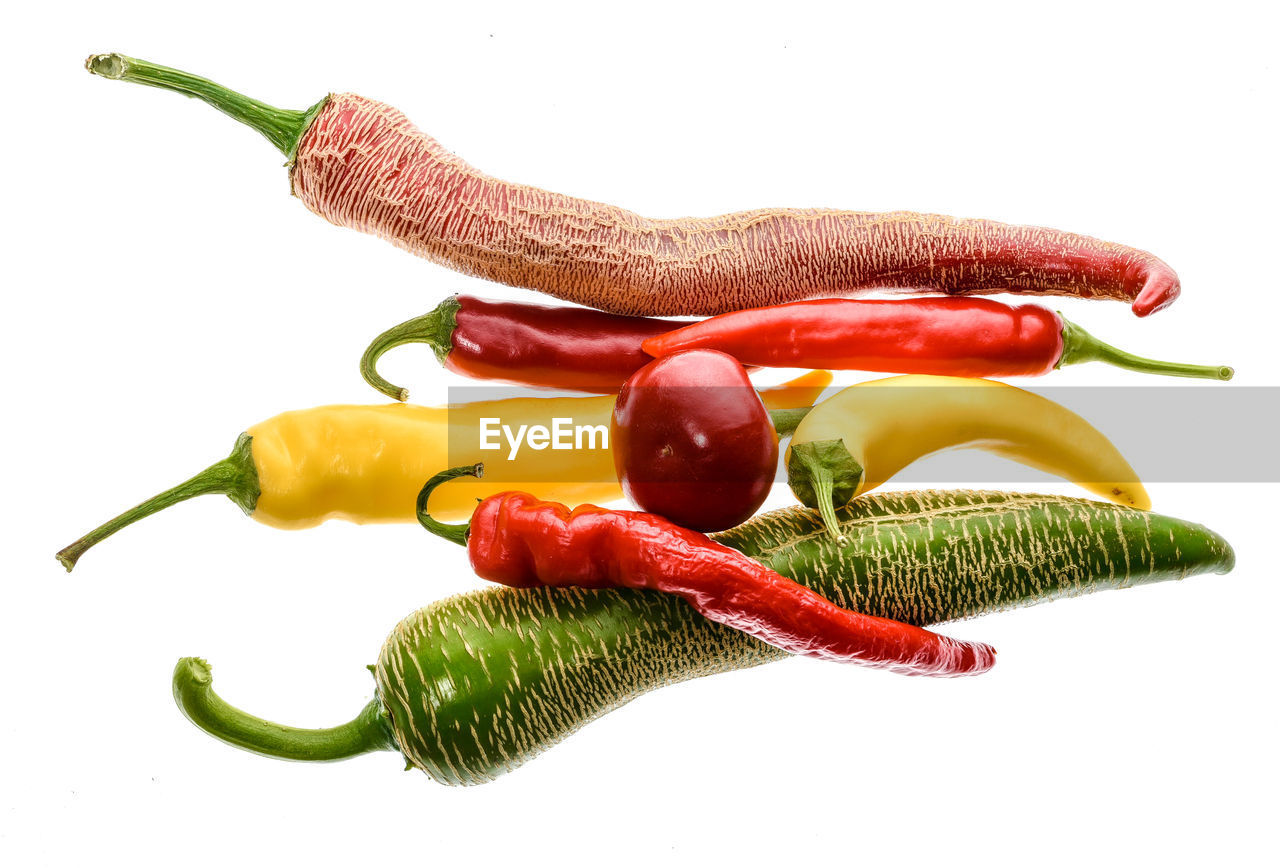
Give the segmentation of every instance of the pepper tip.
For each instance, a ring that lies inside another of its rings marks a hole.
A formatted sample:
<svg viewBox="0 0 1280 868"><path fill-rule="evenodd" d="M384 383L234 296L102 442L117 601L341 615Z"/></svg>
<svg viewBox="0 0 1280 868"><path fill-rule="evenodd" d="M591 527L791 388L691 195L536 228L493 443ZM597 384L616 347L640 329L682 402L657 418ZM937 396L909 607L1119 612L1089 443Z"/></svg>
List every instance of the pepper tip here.
<svg viewBox="0 0 1280 868"><path fill-rule="evenodd" d="M198 686L206 686L212 683L212 667L205 659L197 657L183 657L176 664L173 677L175 684L182 682Z"/></svg>
<svg viewBox="0 0 1280 868"><path fill-rule="evenodd" d="M1132 303L1131 308L1134 314L1139 317L1146 317L1171 305L1180 295L1180 281L1174 272L1163 265L1148 273L1145 283Z"/></svg>
<svg viewBox="0 0 1280 868"><path fill-rule="evenodd" d="M92 54L85 60L85 68L92 74L115 80L122 78L127 65L123 56L117 53Z"/></svg>

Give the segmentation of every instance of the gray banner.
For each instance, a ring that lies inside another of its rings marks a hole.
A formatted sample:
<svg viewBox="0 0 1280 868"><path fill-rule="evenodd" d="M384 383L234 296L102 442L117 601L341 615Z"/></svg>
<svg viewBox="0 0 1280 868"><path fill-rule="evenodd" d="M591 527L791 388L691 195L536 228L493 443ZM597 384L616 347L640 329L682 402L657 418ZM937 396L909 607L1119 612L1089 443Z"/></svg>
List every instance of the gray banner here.
<svg viewBox="0 0 1280 868"><path fill-rule="evenodd" d="M1280 451L1275 447L1280 420L1280 387L1240 387L1218 384L1188 386L1020 388L1077 414L1116 447L1143 482L1280 482ZM558 396L520 387L487 385L450 388L449 466L485 462L487 477L515 485L537 482L609 482L616 479L608 439L613 397ZM860 401L841 414L852 428L864 431L888 417L889 429L881 442L901 446L921 430L958 431L957 416L964 416L964 440L998 443L1031 436L1076 441L1082 429L1054 407L1039 402L977 393L988 391L961 385L952 387L876 387L874 400ZM900 483L993 485L1053 479L1048 473L995 455L978 447L948 450L903 467L892 479ZM686 389L667 404L695 408L711 406L727 397L713 389ZM677 432L687 426L688 418L675 411L656 415L651 424Z"/></svg>

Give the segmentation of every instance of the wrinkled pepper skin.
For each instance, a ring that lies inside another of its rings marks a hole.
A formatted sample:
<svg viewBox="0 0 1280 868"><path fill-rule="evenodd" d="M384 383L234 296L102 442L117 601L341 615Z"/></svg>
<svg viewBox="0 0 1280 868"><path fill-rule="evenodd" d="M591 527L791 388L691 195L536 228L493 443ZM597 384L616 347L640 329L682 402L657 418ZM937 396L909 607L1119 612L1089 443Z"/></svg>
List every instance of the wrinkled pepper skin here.
<svg viewBox="0 0 1280 868"><path fill-rule="evenodd" d="M304 730L267 721L230 706L213 691L210 666L198 658L183 658L174 669L173 694L180 710L209 736L264 756L303 761L335 761L379 750L399 750L409 762L443 784L482 784L512 770L589 722L654 688L698 677L758 665L787 654L735 629L708 621L682 600L652 591L533 587L490 589L437 602L404 619L389 636L373 669L378 692L353 720L334 727ZM1235 555L1226 540L1200 525L1109 504L1053 496L994 492L928 491L868 496L840 510L836 521L850 545L833 544L815 512L795 507L770 513L715 538L844 607L921 626L1093 591L1230 571Z"/></svg>
<svg viewBox="0 0 1280 868"><path fill-rule="evenodd" d="M736 630L709 622L681 600L647 591L501 588L470 593L435 603L405 618L386 641L375 669L379 698L400 749L410 763L443 784L482 784L514 769L594 719L657 687L782 659L786 654ZM816 513L797 507L774 511L714 537L847 608L918 625L940 623L1080 594L1231 570L1235 553L1222 537L1197 524L1105 503L1045 495L963 491L928 491L870 495L836 511L847 546L829 540Z"/></svg>
<svg viewBox="0 0 1280 868"><path fill-rule="evenodd" d="M838 662L853 662L903 674L948 677L981 674L995 664L995 649L980 643L958 641L901 622L877 618L839 607L818 593L705 536L648 513L608 510L588 505L570 509L561 504L542 501L524 492L507 492L482 500L470 521L467 545L473 569L479 577L514 587L563 586L593 589L624 588L661 591L682 599L709 620L732 627L790 653ZM447 478L461 468L435 477Z"/></svg>
<svg viewBox="0 0 1280 868"><path fill-rule="evenodd" d="M484 280L538 290L562 299L612 313L632 315L710 315L808 298L896 288L953 295L1016 292L1125 300L1139 317L1170 305L1180 293L1180 281L1171 267L1149 252L1069 232L916 212L860 212L831 209L760 209L704 218L652 219L615 206L503 181L473 168L387 104L353 94L332 94L306 110L279 110L200 77L120 54L97 54L85 61L91 74L172 90L203 100L266 136L286 156L292 193L312 211L332 223L376 235L416 255Z"/></svg>

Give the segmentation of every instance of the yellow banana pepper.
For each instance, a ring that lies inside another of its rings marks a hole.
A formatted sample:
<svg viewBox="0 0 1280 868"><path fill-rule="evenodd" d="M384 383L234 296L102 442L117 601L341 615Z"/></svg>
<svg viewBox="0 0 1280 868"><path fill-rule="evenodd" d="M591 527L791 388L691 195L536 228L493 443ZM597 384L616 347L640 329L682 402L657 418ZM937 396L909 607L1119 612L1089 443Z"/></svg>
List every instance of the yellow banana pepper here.
<svg viewBox="0 0 1280 868"><path fill-rule="evenodd" d="M560 399L524 398L441 407L388 404L375 406L337 405L282 414L248 429L261 491L252 517L275 528L294 529L311 527L333 518L360 524L411 521L418 492L440 467L485 462L485 478L453 489L442 487L431 508L454 519L469 517L478 499L518 486L540 498L574 504L616 500L623 495L607 448L535 449L523 442L515 444L513 460L504 460L514 445L502 436L501 425L516 433L541 426L551 430L555 419L573 419L573 425L608 431L614 396ZM488 441L497 445L497 451L480 450L482 419L501 420L486 427L497 429ZM595 435L589 443L599 447L602 439Z"/></svg>
<svg viewBox="0 0 1280 868"><path fill-rule="evenodd" d="M327 406L283 413L252 427L241 435L231 455L188 480L109 521L58 553L58 558L69 571L86 550L126 526L178 502L206 494L223 493L255 519L273 527L291 529L312 527L334 518L357 523L416 522L416 498L424 483L442 467L485 461L486 477L466 485L444 487L432 504L432 513L455 519L469 516L477 500L516 486L537 496L571 505L618 500L623 496L606 438L615 398L608 397L521 398L428 408L404 404ZM761 397L772 410L811 405L831 379L829 372L813 372L778 388L761 390ZM555 448L556 419L571 427L561 440L575 448ZM481 449L482 437L493 447Z"/></svg>
<svg viewBox="0 0 1280 868"><path fill-rule="evenodd" d="M1080 416L1049 399L997 381L936 376L910 375L866 382L847 388L817 405L798 425L785 458L791 488L801 502L820 511L833 536L837 536L833 510L856 496L875 489L914 461L946 449L977 448L1065 478L1109 501L1145 510L1150 508L1150 499L1129 463L1103 434Z"/></svg>

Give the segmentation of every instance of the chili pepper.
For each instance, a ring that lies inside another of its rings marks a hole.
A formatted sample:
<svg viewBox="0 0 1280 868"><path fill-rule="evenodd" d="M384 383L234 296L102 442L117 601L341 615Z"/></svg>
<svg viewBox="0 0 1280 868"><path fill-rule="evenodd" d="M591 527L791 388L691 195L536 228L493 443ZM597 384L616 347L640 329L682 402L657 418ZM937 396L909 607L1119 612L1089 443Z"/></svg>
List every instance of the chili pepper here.
<svg viewBox="0 0 1280 868"><path fill-rule="evenodd" d="M722 530L738 525L754 514L770 493L778 468L778 435L765 407L757 400L743 366L731 356L716 351L696 350L663 357L638 370L620 390L611 422L611 441L617 475L628 498L644 511L660 515L685 528L705 532Z"/></svg>
<svg viewBox="0 0 1280 868"><path fill-rule="evenodd" d="M604 444L615 398L611 395L587 398L520 398L444 407L405 405L332 405L283 413L249 428L238 439L231 455L178 485L121 514L57 553L58 560L70 571L86 550L136 521L194 496L224 493L248 515L274 528L292 529L311 528L333 518L360 524L414 521L414 503L422 481L451 458L480 461L487 454L480 449L484 419L498 419L512 429L553 426L556 418L568 418L589 431L582 445ZM448 491L436 508L449 518L470 515L476 499L518 485L540 494L575 503L616 500L622 497L609 447L539 451L526 445L509 461L491 462L491 479ZM828 372L815 372L773 389L761 389L762 400L775 409L780 430L792 430L807 409L796 404L813 401L831 380Z"/></svg>
<svg viewBox="0 0 1280 868"><path fill-rule="evenodd" d="M689 349L710 349L728 353L747 365L774 367L814 367L969 377L1038 376L1067 365L1096 360L1138 372L1176 376L1228 380L1234 375L1231 367L1190 365L1142 359L1104 343L1060 315L1037 305L1008 306L992 300L973 298L921 298L892 300L819 299L725 314L644 340L644 351L656 358Z"/></svg>
<svg viewBox="0 0 1280 868"><path fill-rule="evenodd" d="M649 513L605 510L588 504L573 509L520 492L506 492L483 499L468 523L445 525L431 516L426 508L432 491L445 481L463 476L483 476L483 463L440 472L423 487L417 502L418 521L432 533L467 547L473 568L479 577L518 588L568 586L592 589L625 588L662 591L682 598L710 620L738 629L791 653L841 662L855 662L908 675L958 676L980 674L995 664L995 650L987 645L950 639L911 625L842 609L817 593L704 536Z"/></svg>
<svg viewBox="0 0 1280 868"><path fill-rule="evenodd" d="M615 394L629 376L652 360L641 348L642 340L680 327L680 321L618 316L578 307L492 302L466 296L453 296L427 314L397 325L377 337L368 347L361 361L361 376L378 391L399 401L407 400L408 392L384 380L375 369L379 359L388 349L414 342L429 344L445 368L465 376L538 387Z"/></svg>
<svg viewBox="0 0 1280 868"><path fill-rule="evenodd" d="M292 192L310 209L335 224L377 235L419 256L489 281L530 288L611 313L638 315L709 315L812 297L893 288L956 294L1018 292L1126 300L1140 317L1172 304L1181 286L1172 268L1148 252L1058 230L910 212L875 213L817 209L764 209L702 219L650 219L616 207L501 181L472 168L389 106L354 94L333 94L305 111L283 111L243 96L206 79L118 54L99 54L85 62L91 74L180 92L200 99L264 134L288 159Z"/></svg>
<svg viewBox="0 0 1280 868"><path fill-rule="evenodd" d="M1130 465L1104 435L1075 413L1046 398L997 381L917 375L908 375L856 384L819 403L798 426L785 459L791 489L803 504L819 510L831 534L838 535L833 509L879 486L917 459L948 449L976 448L1065 478L1103 498L1142 510L1150 509L1150 498Z"/></svg>
<svg viewBox="0 0 1280 868"><path fill-rule="evenodd" d="M373 668L377 695L352 722L330 729L300 730L264 721L229 706L213 692L209 665L190 657L179 662L174 674L174 695L185 716L212 736L261 755L313 761L340 760L373 750L399 750L409 763L442 784L470 785L493 781L610 711L658 687L783 659L787 654L736 630L708 621L673 595L629 590L591 591L573 588L491 588L439 601L406 617L391 631ZM1226 540L1200 525L1104 503L1045 495L990 492L930 491L869 494L836 511L848 547L831 543L817 514L800 506L769 512L715 538L848 608L917 625L945 622L1096 591L1230 571L1235 556Z"/></svg>

